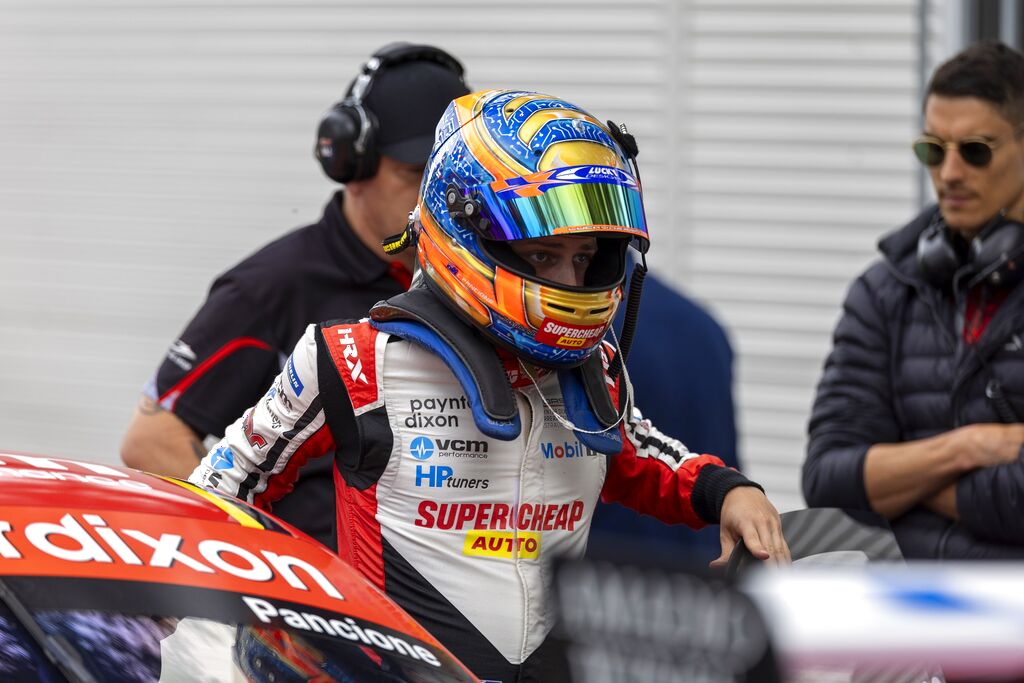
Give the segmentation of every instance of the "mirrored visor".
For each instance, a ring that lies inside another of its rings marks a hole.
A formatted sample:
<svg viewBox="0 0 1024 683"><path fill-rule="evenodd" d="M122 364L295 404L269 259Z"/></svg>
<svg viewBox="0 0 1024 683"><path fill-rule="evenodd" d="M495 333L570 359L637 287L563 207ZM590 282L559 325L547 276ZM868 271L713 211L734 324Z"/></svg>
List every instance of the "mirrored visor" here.
<svg viewBox="0 0 1024 683"><path fill-rule="evenodd" d="M477 188L483 198L490 224L483 234L492 239L506 241L595 231L620 233L648 240L648 235L641 195L634 177L621 169L605 166L575 166L546 171L518 178L502 180Z"/></svg>

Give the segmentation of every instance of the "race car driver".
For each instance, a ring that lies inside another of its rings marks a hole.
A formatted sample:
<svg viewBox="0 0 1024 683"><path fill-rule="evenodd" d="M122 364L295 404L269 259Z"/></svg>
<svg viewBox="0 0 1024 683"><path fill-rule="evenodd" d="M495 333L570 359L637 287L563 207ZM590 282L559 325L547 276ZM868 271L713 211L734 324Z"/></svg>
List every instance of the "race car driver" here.
<svg viewBox="0 0 1024 683"><path fill-rule="evenodd" d="M367 319L311 325L266 395L231 426L189 479L265 506L287 494L298 469L308 460L334 450L339 553L414 616L483 680L547 680L552 650L545 642L555 618L548 558L583 554L591 517L598 500L621 503L669 523L721 524L722 564L740 538L759 559L784 562L789 558L777 513L758 486L713 456L692 454L681 443L661 433L632 406L628 378L620 374L614 345L602 342L621 299L627 248L632 240L645 251L648 235L632 146L623 134L562 99L519 91L486 91L455 99L442 117L409 228L386 245L393 250L415 244L420 273L411 291L376 304Z"/></svg>

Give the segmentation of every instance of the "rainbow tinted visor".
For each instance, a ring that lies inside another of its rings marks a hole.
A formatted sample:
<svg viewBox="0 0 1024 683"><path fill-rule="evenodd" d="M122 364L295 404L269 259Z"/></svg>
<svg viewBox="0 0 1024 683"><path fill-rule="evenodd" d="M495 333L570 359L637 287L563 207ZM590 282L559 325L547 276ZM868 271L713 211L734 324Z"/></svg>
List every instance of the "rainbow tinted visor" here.
<svg viewBox="0 0 1024 683"><path fill-rule="evenodd" d="M491 221L481 231L486 238L507 241L588 232L612 232L638 238L645 242L649 239L641 194L635 178L627 172L615 167L590 165L554 169L516 178L503 179L473 189L482 198L486 216Z"/></svg>

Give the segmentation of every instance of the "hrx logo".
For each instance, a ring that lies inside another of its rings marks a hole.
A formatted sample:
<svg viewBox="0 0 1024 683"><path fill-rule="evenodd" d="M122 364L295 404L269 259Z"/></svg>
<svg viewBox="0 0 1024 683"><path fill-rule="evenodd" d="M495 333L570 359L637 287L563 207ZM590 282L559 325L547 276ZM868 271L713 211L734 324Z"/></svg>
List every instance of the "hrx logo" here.
<svg viewBox="0 0 1024 683"><path fill-rule="evenodd" d="M344 358L351 375L352 380L368 384L368 381L362 369L362 364L359 358L356 343L352 336L352 328L341 328L337 330L339 337L339 341L342 347Z"/></svg>

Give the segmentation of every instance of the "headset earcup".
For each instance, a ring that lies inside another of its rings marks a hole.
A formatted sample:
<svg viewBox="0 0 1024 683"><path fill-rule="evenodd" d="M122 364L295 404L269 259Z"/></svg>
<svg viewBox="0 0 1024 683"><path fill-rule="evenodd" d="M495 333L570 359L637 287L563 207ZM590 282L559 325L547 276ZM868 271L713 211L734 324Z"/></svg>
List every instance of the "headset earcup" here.
<svg viewBox="0 0 1024 683"><path fill-rule="evenodd" d="M380 156L377 145L377 132L379 128L377 117L369 108L365 107L363 109L369 124L364 133L365 137L362 154L357 154L355 174L350 180L359 180L371 178L376 175L379 167Z"/></svg>
<svg viewBox="0 0 1024 683"><path fill-rule="evenodd" d="M1024 276L1024 225L1016 222L1007 221L984 236L980 235L971 242L970 251L970 261L975 272L984 280L997 287L1010 287L1016 285Z"/></svg>
<svg viewBox="0 0 1024 683"><path fill-rule="evenodd" d="M375 74L381 69L412 61L434 62L453 72L461 80L464 72L462 64L447 52L432 46L400 42L387 45L374 53L373 58L364 65L360 73L350 85L345 99L332 107L324 116L319 125L314 153L326 175L341 184L373 177L378 172L380 157L377 142L379 124L376 116L363 102L372 89Z"/></svg>
<svg viewBox="0 0 1024 683"><path fill-rule="evenodd" d="M360 133L360 120L357 112L351 107L343 103L335 104L325 115L318 126L317 139L314 153L326 175L335 182L346 183L353 179L357 169L358 162L355 143Z"/></svg>
<svg viewBox="0 0 1024 683"><path fill-rule="evenodd" d="M962 265L961 260L947 235L943 224L939 222L931 225L919 236L917 247L917 260L920 272L927 282L938 289L944 289L950 285L956 272Z"/></svg>

